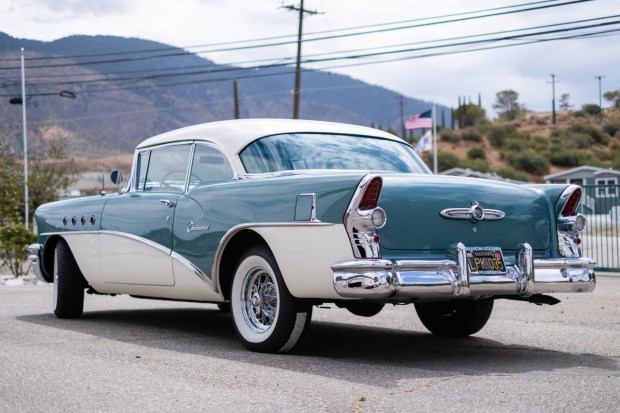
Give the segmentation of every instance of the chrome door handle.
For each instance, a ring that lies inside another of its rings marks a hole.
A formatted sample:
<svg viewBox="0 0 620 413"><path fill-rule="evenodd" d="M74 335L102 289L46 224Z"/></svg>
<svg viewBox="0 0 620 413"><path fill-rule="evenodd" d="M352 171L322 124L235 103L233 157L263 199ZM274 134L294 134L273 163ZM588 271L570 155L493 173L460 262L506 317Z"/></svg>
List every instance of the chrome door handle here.
<svg viewBox="0 0 620 413"><path fill-rule="evenodd" d="M160 202L164 204L166 207L170 208L174 207L174 202L166 199L160 199Z"/></svg>

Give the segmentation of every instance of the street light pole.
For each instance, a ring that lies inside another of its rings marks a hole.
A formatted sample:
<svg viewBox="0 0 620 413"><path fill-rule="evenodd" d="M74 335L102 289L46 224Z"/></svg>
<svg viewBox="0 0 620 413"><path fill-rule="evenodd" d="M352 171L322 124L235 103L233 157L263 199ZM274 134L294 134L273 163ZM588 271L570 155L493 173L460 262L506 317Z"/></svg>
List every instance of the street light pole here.
<svg viewBox="0 0 620 413"><path fill-rule="evenodd" d="M29 230L29 213L28 168L28 159L27 136L26 98L25 87L25 75L24 52L24 48L21 48L21 74L22 96L23 127L23 139L24 161L24 203L25 209L24 218L25 228Z"/></svg>

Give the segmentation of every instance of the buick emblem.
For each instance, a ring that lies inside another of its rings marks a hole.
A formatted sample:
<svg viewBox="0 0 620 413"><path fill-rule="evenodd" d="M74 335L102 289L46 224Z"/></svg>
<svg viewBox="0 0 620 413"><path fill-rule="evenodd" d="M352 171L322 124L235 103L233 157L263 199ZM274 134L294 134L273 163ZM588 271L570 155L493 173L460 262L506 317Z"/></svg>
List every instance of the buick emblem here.
<svg viewBox="0 0 620 413"><path fill-rule="evenodd" d="M484 220L500 220L504 218L505 214L503 211L495 209L485 209L477 202L472 202L470 208L451 208L445 209L440 212L441 216L448 219L467 220L474 222L478 222Z"/></svg>
<svg viewBox="0 0 620 413"><path fill-rule="evenodd" d="M475 221L479 221L484 219L485 212L483 208L476 202L473 202L470 208L471 219Z"/></svg>

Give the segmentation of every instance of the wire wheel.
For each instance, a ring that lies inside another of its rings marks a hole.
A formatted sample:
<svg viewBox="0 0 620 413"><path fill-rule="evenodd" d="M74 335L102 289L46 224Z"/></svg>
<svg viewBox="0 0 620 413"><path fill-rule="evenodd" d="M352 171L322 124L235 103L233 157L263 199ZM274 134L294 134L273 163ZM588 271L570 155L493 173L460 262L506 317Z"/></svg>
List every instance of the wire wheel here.
<svg viewBox="0 0 620 413"><path fill-rule="evenodd" d="M268 247L256 246L246 251L240 258L233 279L230 297L230 302L232 317L235 329L240 340L245 347L253 351L276 353L284 353L290 351L299 340L310 322L312 310L311 306L297 299L291 295L284 281L276 261Z"/></svg>
<svg viewBox="0 0 620 413"><path fill-rule="evenodd" d="M251 329L257 333L263 333L271 328L277 316L279 301L278 289L272 276L262 268L258 267L252 269L245 277L242 288L242 309L244 318Z"/></svg>

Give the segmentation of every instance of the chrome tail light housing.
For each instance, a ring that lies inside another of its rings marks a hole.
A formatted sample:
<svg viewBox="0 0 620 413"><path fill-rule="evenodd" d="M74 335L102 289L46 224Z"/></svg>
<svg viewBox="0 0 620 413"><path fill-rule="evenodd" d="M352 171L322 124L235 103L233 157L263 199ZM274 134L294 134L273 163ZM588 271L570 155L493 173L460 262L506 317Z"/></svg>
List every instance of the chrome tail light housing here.
<svg viewBox="0 0 620 413"><path fill-rule="evenodd" d="M355 258L381 258L380 249L380 237L376 230L382 228L387 223L387 217L386 213L378 204L379 199L383 183L383 179L379 176L375 174L367 174L360 181L344 216L344 222L351 244Z"/></svg>
<svg viewBox="0 0 620 413"><path fill-rule="evenodd" d="M557 223L558 245L560 254L565 257L579 257L581 254L580 248L581 240L580 236L582 231L586 228L587 222L585 216L577 212L582 196L583 192L581 187L574 185L570 185L562 193L556 205L556 212L558 212Z"/></svg>

